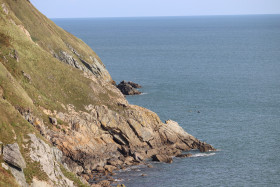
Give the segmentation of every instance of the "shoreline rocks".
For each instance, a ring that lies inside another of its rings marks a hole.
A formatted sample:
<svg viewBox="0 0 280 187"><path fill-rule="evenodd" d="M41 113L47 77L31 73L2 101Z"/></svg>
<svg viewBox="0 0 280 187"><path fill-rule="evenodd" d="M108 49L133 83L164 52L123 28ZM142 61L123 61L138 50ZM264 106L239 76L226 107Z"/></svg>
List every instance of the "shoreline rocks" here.
<svg viewBox="0 0 280 187"><path fill-rule="evenodd" d="M122 81L117 85L117 87L123 94L124 95L139 95L142 93L136 89L138 88L141 88L141 84L140 86L139 84L129 81L130 82Z"/></svg>

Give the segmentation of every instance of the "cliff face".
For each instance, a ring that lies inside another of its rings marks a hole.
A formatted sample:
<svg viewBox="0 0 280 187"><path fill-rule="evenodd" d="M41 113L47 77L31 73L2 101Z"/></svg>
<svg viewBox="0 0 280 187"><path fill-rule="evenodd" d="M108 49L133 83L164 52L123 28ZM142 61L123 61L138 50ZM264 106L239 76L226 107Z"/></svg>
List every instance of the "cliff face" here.
<svg viewBox="0 0 280 187"><path fill-rule="evenodd" d="M208 144L201 142L187 133L175 122L170 120L163 123L156 114L142 107L130 105L121 93L115 86L108 72L97 55L83 42L57 26L35 9L28 0L0 0L0 137L1 150L0 161L0 185L16 185L27 186L31 184L35 185L64 186L82 186L81 179L71 173L72 172L87 179L92 178L94 174L102 172L106 173L118 168L138 163L148 158L160 161L172 162L171 156L179 155L183 151L194 149L204 151L215 150ZM22 154L20 158L15 158L10 155L18 155Z"/></svg>

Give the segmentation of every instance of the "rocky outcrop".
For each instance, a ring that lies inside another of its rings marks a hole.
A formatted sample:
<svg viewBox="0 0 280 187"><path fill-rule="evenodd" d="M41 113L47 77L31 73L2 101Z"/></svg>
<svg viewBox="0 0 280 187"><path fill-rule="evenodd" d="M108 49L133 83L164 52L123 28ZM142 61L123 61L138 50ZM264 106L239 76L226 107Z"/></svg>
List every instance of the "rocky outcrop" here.
<svg viewBox="0 0 280 187"><path fill-rule="evenodd" d="M21 154L19 147L17 143L13 143L15 144L9 144L5 146L4 145L3 154L3 158L5 162L14 167L20 170L26 168L26 164L24 159L22 155Z"/></svg>
<svg viewBox="0 0 280 187"><path fill-rule="evenodd" d="M27 187L28 186L26 182L25 175L24 177L23 169L26 168L26 164L24 159L20 151L19 147L17 143L13 143L15 144L8 144L4 146L3 151L3 160L9 165L8 169L10 170L12 174L15 178L18 184L23 187Z"/></svg>
<svg viewBox="0 0 280 187"><path fill-rule="evenodd" d="M66 106L67 112L46 112L50 115L58 119L63 123L61 127L64 131L50 130L46 131L50 141L62 151L63 155L61 161L67 164L70 170L81 176L89 179L94 177L94 173L103 173L104 175L118 169L143 162L150 157L155 161L172 163L172 156L181 155L182 151L187 151L193 149L198 149L205 151L215 150L211 145L201 142L186 132L175 122L171 120L162 123L156 114L148 110L138 106L131 105L127 105L122 112L117 112L110 109L106 106L96 106L90 105L86 107L86 111L76 111L73 105Z"/></svg>
<svg viewBox="0 0 280 187"><path fill-rule="evenodd" d="M51 147L42 140L38 138L33 134L28 134L30 140L27 148L29 151L28 157L30 157L33 163L38 163L48 178L44 179L48 181L41 181L34 177L30 186L44 186L48 187L55 186L62 186L60 187L69 186L67 187L75 186L73 182L64 176L63 171L62 173L61 168L62 152L58 149L54 147ZM27 187L29 186L26 181L25 175L23 171L27 167L26 162L21 153L18 144L14 143L15 144L8 144L3 147L3 159L8 165L4 163L1 164L3 168L10 171L15 178L18 184L23 187Z"/></svg>
<svg viewBox="0 0 280 187"><path fill-rule="evenodd" d="M130 81L126 82L134 88L141 88L143 87L139 84L138 84Z"/></svg>
<svg viewBox="0 0 280 187"><path fill-rule="evenodd" d="M46 130L45 124L39 119L33 116L29 111L22 112L30 123L34 125L38 123L39 129L44 129L44 136L50 140L53 144L59 148L62 152L58 151L59 157L55 159L65 163L69 169L78 175L90 179L95 177L100 178L100 174L105 175L112 172L117 169L144 162L146 159L150 158L155 161L170 163L173 161L172 156L185 157L189 156L182 154L182 151L188 151L192 149L199 149L201 152L215 150L211 145L200 141L185 131L177 122L170 120L163 123L155 113L147 109L133 105L126 105L121 112L117 112L108 108L107 106L97 106L89 105L85 107L85 111L77 111L73 105L67 105L65 113L56 111L44 110L47 115L49 115L50 123L56 126L59 119L62 131L55 128ZM37 140L34 136L30 135L34 146L32 150L38 150L38 155L42 154L47 155L45 152L51 152L39 147L43 147L47 145ZM47 161L41 160L37 156L37 161L39 161L44 164ZM47 163L52 161L53 157L48 155L50 159ZM51 176L53 180L59 176ZM43 169L49 174L48 169Z"/></svg>
<svg viewBox="0 0 280 187"><path fill-rule="evenodd" d="M79 64L78 60L76 60L73 56L68 53L64 51L60 51L59 54L59 56L55 55L55 57L56 57L61 61L71 66L80 70L83 70L82 66Z"/></svg>
<svg viewBox="0 0 280 187"><path fill-rule="evenodd" d="M55 183L55 186L70 186L68 187L74 186L73 181L72 181L65 177L60 168L60 165L58 161L62 159L62 155L61 151L56 148L52 148L47 144L45 142L38 138L33 134L28 134L29 137L31 142L29 146L30 155L29 155L32 160L32 161L40 163L42 169L47 175L50 180L49 183L53 186ZM39 182L35 180L36 183L40 183Z"/></svg>
<svg viewBox="0 0 280 187"><path fill-rule="evenodd" d="M142 93L135 88L140 88L142 87L138 84L131 82L127 82L124 81L120 82L117 86L117 88L125 95L138 95Z"/></svg>

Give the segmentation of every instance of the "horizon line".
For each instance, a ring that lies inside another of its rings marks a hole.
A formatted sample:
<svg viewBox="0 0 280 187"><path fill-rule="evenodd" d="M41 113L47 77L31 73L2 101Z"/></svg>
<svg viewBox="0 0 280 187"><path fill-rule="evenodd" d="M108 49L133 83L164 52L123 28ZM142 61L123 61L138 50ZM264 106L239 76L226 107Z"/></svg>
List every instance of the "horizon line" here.
<svg viewBox="0 0 280 187"><path fill-rule="evenodd" d="M171 16L118 16L114 17L110 16L106 16L102 17L103 16L97 17L47 17L50 19L84 19L101 18L152 18L169 17L200 17L223 16L249 16L266 15L280 15L280 13L270 13L266 14L219 14L201 15L189 15Z"/></svg>

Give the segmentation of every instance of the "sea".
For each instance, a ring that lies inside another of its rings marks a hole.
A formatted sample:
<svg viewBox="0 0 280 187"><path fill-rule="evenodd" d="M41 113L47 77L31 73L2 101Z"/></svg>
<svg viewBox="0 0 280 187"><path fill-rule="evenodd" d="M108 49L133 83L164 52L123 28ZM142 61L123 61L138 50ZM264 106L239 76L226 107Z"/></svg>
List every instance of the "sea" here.
<svg viewBox="0 0 280 187"><path fill-rule="evenodd" d="M129 103L142 106L156 112L163 121L170 119L176 121L189 133L201 140L213 145L218 151L207 153L192 152L193 156L189 158L174 158L173 164L154 163L152 168L141 166L119 171L117 175L119 182L124 184L128 187L145 187L228 186L280 186L280 15L238 15L234 16L204 16L180 17L107 18L61 19L52 19L56 24L83 40L99 55L112 77L117 83L123 80L136 82L144 86L140 90L144 94L136 96L126 96Z"/></svg>

